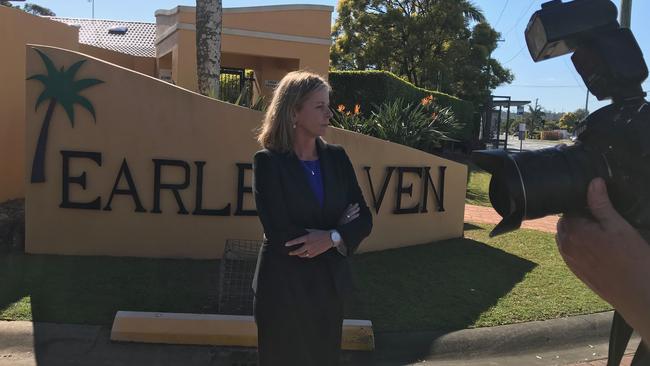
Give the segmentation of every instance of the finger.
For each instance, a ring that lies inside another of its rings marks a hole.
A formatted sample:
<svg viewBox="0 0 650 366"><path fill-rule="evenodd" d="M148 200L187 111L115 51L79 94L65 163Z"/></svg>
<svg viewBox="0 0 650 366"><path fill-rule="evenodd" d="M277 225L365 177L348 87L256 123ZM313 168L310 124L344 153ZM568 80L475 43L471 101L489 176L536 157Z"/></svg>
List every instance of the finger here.
<svg viewBox="0 0 650 366"><path fill-rule="evenodd" d="M350 204L346 207L346 211L349 210L354 210L354 209L359 207L358 203L353 203L355 204Z"/></svg>
<svg viewBox="0 0 650 366"><path fill-rule="evenodd" d="M289 255L293 256L297 255L299 256L309 253L308 248L305 246L304 246L290 252Z"/></svg>
<svg viewBox="0 0 650 366"><path fill-rule="evenodd" d="M345 219L343 220L348 219L345 221L350 221L348 220L354 215L359 213L360 209L357 207L345 212L343 218Z"/></svg>
<svg viewBox="0 0 650 366"><path fill-rule="evenodd" d="M613 207L607 193L607 189L605 182L602 178L596 178L591 181L588 187L587 202L590 210L595 219L604 227L621 220L620 216Z"/></svg>
<svg viewBox="0 0 650 366"><path fill-rule="evenodd" d="M563 217L558 220L556 227L557 231L555 237L559 252L564 256L565 251L568 244L566 222L567 219Z"/></svg>
<svg viewBox="0 0 650 366"><path fill-rule="evenodd" d="M308 235L304 235L304 236L299 237L289 241L285 243L285 246L292 246L305 243L307 239Z"/></svg>
<svg viewBox="0 0 650 366"><path fill-rule="evenodd" d="M582 241L573 242L573 237L579 237L579 233L582 229L582 225L587 224L586 220L576 217L562 217L557 224L557 229L556 240L560 254L566 259L569 258L573 258L575 254L581 250L579 247Z"/></svg>

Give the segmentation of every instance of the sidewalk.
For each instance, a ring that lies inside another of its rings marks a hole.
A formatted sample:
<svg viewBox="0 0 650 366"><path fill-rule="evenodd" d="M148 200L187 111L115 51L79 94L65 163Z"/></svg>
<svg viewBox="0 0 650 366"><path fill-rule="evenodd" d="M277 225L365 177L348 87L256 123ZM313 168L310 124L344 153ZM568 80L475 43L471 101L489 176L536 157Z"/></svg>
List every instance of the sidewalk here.
<svg viewBox="0 0 650 366"><path fill-rule="evenodd" d="M465 204L465 212L464 221L467 222L491 224L496 224L501 221L501 216L491 207L471 205ZM538 219L525 221L521 224L523 228L531 229L545 232L554 233L556 232L556 226L560 216L554 216L554 215Z"/></svg>
<svg viewBox="0 0 650 366"><path fill-rule="evenodd" d="M604 359L594 360L596 361L587 362L571 365L572 366L606 366L607 364L607 360L605 357ZM622 360L620 366L630 366L633 358L633 355L626 355Z"/></svg>
<svg viewBox="0 0 650 366"><path fill-rule="evenodd" d="M529 365L534 366L568 365L581 366L604 365L601 360L578 364L587 360L601 359L606 356L606 347L612 312L486 328L468 329L451 332L380 333L376 335L376 350L372 352L343 352L342 366L391 366L416 364L422 366L473 366L488 365L511 366ZM188 366L255 366L255 349L225 347L174 345L110 342L110 328L100 326L42 323L35 323L23 321L1 321L0 326L0 366L73 366L77 365L132 366L148 365L165 366L179 365ZM638 342L635 337L627 351L633 352Z"/></svg>

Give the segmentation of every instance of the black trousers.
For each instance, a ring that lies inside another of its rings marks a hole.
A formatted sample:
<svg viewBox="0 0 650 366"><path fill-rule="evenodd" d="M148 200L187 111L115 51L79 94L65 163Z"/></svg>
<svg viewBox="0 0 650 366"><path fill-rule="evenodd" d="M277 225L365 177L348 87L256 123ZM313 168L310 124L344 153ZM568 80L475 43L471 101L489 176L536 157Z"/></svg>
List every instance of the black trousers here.
<svg viewBox="0 0 650 366"><path fill-rule="evenodd" d="M258 344L259 366L335 366L339 364L343 315L343 300L336 291L330 272L324 264L314 261L306 272L302 269L300 277L286 278L281 284L276 281L272 292L258 287L258 295L255 300L255 318L258 329ZM265 282L261 277L258 286L263 286Z"/></svg>

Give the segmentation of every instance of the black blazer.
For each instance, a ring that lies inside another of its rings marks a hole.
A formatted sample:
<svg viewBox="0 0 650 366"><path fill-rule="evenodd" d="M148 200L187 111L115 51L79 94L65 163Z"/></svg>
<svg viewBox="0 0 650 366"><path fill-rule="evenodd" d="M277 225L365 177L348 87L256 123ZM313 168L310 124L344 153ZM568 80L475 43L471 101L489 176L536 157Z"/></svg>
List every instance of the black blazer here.
<svg viewBox="0 0 650 366"><path fill-rule="evenodd" d="M303 167L294 153L277 153L266 149L257 152L254 157L253 170L253 190L258 214L264 229L265 237L256 272L256 276L299 276L300 269L310 261L325 261L332 275L337 291L341 295L351 290L351 273L347 258L333 248L314 258L301 258L287 254L300 246L284 247L287 241L307 234L306 229L338 230L347 248L348 256L353 254L363 239L370 234L372 227L372 215L364 199L352 165L342 146L324 143L319 137L317 146L324 192L324 203L322 208L310 186ZM358 203L360 208L360 216L346 225L337 225L348 204ZM264 271L264 261L282 262L282 270L274 270ZM279 284L283 280L276 277L276 281L263 282Z"/></svg>

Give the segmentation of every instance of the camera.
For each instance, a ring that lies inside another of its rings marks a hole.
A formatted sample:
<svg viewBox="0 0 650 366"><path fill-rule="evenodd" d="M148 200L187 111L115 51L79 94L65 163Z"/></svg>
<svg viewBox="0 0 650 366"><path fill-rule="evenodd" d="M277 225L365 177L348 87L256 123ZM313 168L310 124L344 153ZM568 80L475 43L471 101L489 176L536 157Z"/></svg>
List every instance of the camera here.
<svg viewBox="0 0 650 366"><path fill-rule="evenodd" d="M610 0L576 0L564 3L560 0L543 3L541 9L532 15L525 32L529 52L535 62L574 52L571 59L590 92L600 100L611 99L612 103L592 113L580 122L576 130L578 137L575 145L515 153L499 150L485 150L472 152L472 159L478 166L492 174L489 189L489 196L494 209L504 218L489 235L494 236L518 229L523 220L539 218L552 214L586 212L587 185L595 177L605 178L612 204L622 216L643 233L650 229L650 105L646 100L641 84L648 76L648 70L641 51L631 31L618 25L616 6Z"/></svg>

